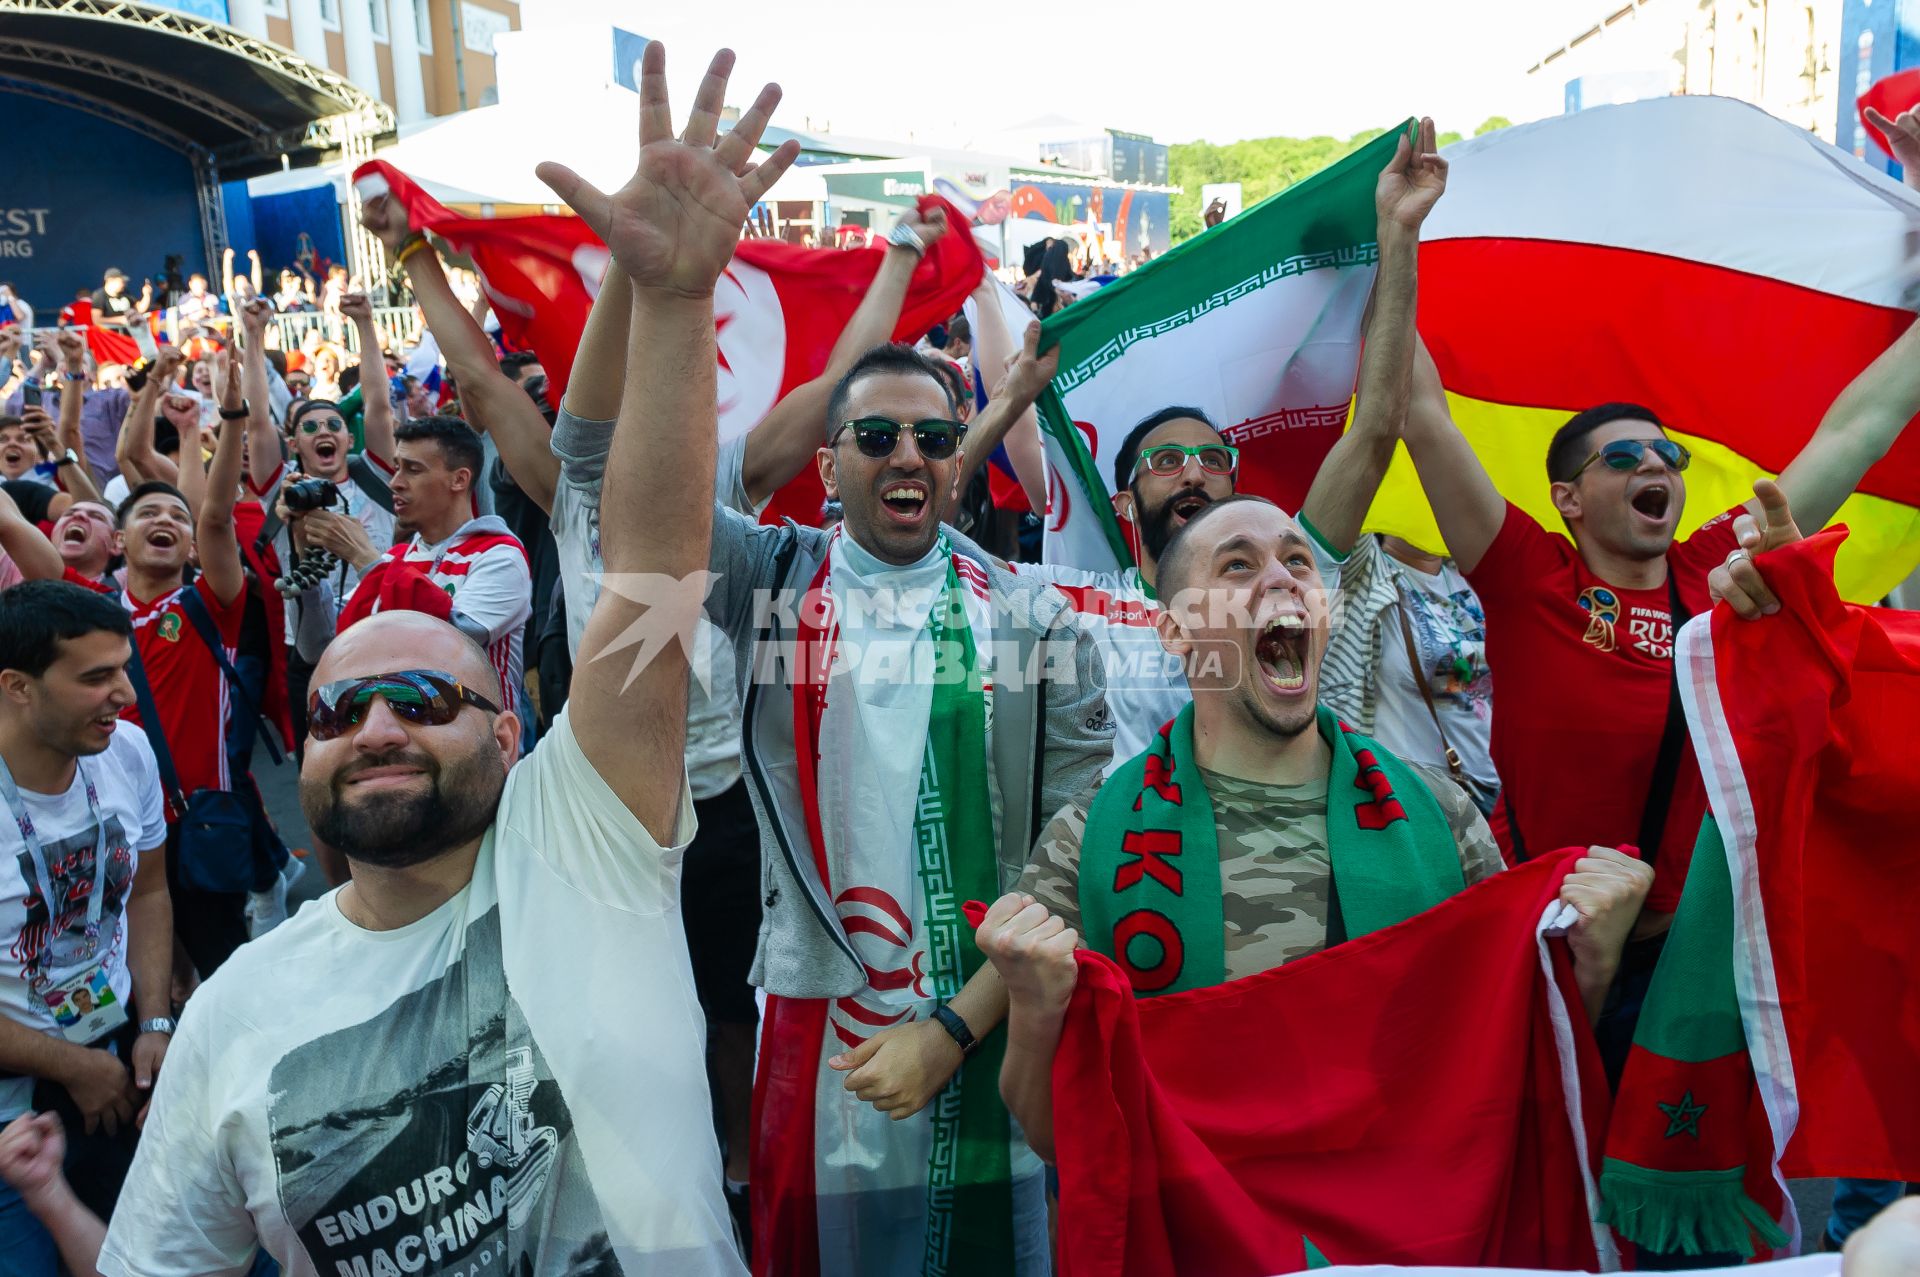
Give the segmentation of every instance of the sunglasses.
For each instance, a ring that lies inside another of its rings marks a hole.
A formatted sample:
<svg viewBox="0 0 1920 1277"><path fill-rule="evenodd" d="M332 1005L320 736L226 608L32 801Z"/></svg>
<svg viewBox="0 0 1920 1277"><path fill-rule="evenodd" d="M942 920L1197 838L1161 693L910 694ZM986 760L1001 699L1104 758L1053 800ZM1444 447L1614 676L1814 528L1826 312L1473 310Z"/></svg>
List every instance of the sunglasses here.
<svg viewBox="0 0 1920 1277"><path fill-rule="evenodd" d="M1597 460L1605 464L1609 469L1619 472L1632 471L1639 466L1646 451L1650 450L1670 469L1677 472L1685 471L1690 464L1691 454L1685 446L1668 439L1641 440L1628 439L1609 442L1588 457L1567 481L1576 479Z"/></svg>
<svg viewBox="0 0 1920 1277"><path fill-rule="evenodd" d="M323 685L311 693L308 711L309 735L315 741L333 740L361 724L374 697L378 695L399 718L414 725L439 726L449 724L458 716L463 705L471 705L493 715L500 712L498 706L459 683L449 672L428 670L410 670L367 677L341 680Z"/></svg>
<svg viewBox="0 0 1920 1277"><path fill-rule="evenodd" d="M1190 446L1168 443L1148 449L1141 454L1136 463L1136 470L1142 468L1157 476L1168 477L1180 474L1185 468L1189 457L1197 458L1201 469L1208 473L1226 475L1233 473L1237 465L1238 449L1232 446L1221 444Z"/></svg>
<svg viewBox="0 0 1920 1277"><path fill-rule="evenodd" d="M301 419L300 432L307 435L315 434L324 428L333 431L345 431L345 422L338 418L315 415Z"/></svg>
<svg viewBox="0 0 1920 1277"><path fill-rule="evenodd" d="M851 431L860 452L869 458L884 459L893 453L903 430L909 428L907 424L880 417L871 417L842 423L828 443L832 446L844 432ZM958 421L943 419L930 419L910 424L917 449L928 460L944 460L954 456L966 431L966 426Z"/></svg>

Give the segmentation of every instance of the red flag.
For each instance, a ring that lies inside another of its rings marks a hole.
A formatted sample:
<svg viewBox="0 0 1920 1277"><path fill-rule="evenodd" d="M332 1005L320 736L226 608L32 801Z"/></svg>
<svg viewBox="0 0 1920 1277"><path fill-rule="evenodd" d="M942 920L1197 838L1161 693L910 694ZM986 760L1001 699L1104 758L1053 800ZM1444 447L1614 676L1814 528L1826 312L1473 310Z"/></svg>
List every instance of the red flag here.
<svg viewBox="0 0 1920 1277"><path fill-rule="evenodd" d="M1862 125L1882 151L1891 157L1893 153L1884 134L1867 119L1866 108L1871 107L1890 120L1920 104L1920 68L1912 68L1889 75L1874 83L1856 102Z"/></svg>
<svg viewBox="0 0 1920 1277"><path fill-rule="evenodd" d="M744 239L716 290L721 436L728 439L755 427L782 396L822 372L836 340L864 296L886 251L880 247L851 251L805 248L774 240ZM353 175L364 199L390 193L407 211L410 226L435 234L475 263L506 338L536 351L549 376L551 403L560 402L587 314L610 255L586 224L571 215L480 219L455 215L384 160L361 164ZM916 269L893 334L896 340L913 340L958 311L986 268L964 217L941 197L928 195L919 206L945 208L951 231L937 242ZM822 493L811 466L769 507L767 518L788 515L809 525L817 523Z"/></svg>
<svg viewBox="0 0 1920 1277"><path fill-rule="evenodd" d="M1054 1127L1060 1184L1059 1239L1062 1277L1257 1277L1305 1268L1316 1254L1335 1264L1470 1265L1592 1270L1613 1257L1610 1239L1592 1225L1593 1158L1605 1119L1606 1087L1564 949L1545 940L1546 923L1559 920L1558 888L1580 851L1571 848L1504 871L1408 921L1250 978L1140 1001L1111 960L1084 950L1053 1073Z"/></svg>
<svg viewBox="0 0 1920 1277"><path fill-rule="evenodd" d="M86 331L89 350L98 363L114 363L132 366L138 364L142 357L141 349L130 336L98 326L89 326Z"/></svg>
<svg viewBox="0 0 1920 1277"><path fill-rule="evenodd" d="M1920 1002L1910 994L1920 976L1920 845L1909 833L1920 788L1920 761L1912 747L1912 725L1920 719L1920 613L1843 604L1832 581L1835 555L1846 533L1837 528L1761 560L1783 609L1761 621L1741 622L1722 607L1682 632L1677 654L1689 719L1733 880L1735 985L1753 1073L1777 1149L1777 1177L1842 1176L1920 1180Z"/></svg>

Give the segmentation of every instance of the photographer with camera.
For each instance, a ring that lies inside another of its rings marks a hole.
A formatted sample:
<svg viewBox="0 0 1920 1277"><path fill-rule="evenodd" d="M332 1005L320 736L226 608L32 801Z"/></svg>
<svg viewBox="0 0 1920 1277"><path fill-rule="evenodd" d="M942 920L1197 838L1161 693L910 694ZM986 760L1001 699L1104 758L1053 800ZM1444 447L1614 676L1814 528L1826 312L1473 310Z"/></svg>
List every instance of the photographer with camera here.
<svg viewBox="0 0 1920 1277"><path fill-rule="evenodd" d="M332 517L356 521L370 545L381 551L394 542L395 525L388 482L394 471L394 418L386 395L364 396L364 454L352 455L352 438L338 404L326 399L304 399L289 408L285 442L276 432L268 413L254 413L248 420L248 488L272 514L267 527L286 572L276 585L290 599L284 641L288 644L287 683L297 751L304 744L307 694L312 668L297 639L303 624L315 627L315 634L332 635L339 607L359 583L361 571L338 556L309 533ZM243 305L239 317L244 337L243 382L249 403L266 405L270 392L264 336L274 314L270 302L256 298ZM363 356L378 364L379 338L368 297L354 292L341 300L340 313L356 324ZM330 585L324 600L319 586Z"/></svg>

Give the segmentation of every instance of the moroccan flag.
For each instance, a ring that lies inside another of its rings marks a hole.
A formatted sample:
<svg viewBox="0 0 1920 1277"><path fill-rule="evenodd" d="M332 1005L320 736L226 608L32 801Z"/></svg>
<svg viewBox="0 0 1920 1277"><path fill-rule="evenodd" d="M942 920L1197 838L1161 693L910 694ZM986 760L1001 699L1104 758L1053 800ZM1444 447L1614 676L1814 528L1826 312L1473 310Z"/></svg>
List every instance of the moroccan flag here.
<svg viewBox="0 0 1920 1277"><path fill-rule="evenodd" d="M719 363L719 417L723 441L757 426L781 396L823 372L834 344L864 296L886 251L883 246L858 250L808 249L776 240L743 239L715 294ZM354 179L364 199L390 193L407 211L411 226L431 233L474 262L506 338L537 353L549 376L551 403L560 403L587 315L610 256L587 225L571 215L476 219L454 214L385 161L372 160L355 169ZM953 232L942 237L916 269L893 334L897 340L914 340L958 311L985 267L961 214L935 196L922 198L922 207L945 206ZM789 515L810 526L818 522L822 491L810 466L767 508L767 520Z"/></svg>
<svg viewBox="0 0 1920 1277"><path fill-rule="evenodd" d="M1550 529L1562 526L1550 502L1543 462L1551 435L1573 412L1610 400L1650 406L1692 452L1681 536L1750 497L1754 477L1777 475L1805 444L1841 390L1915 320L1909 301L1920 196L1803 130L1729 98L1683 96L1605 107L1496 132L1449 147L1449 189L1426 224L1420 262L1419 323L1451 398L1452 413L1504 495ZM1920 562L1920 432L1910 429L1839 512L1854 534L1839 558L1840 593L1854 601L1875 602ZM1441 542L1403 449L1366 524L1438 550Z"/></svg>
<svg viewBox="0 0 1920 1277"><path fill-rule="evenodd" d="M1564 946L1549 943L1564 918L1557 891L1580 851L1568 848L1495 875L1414 918L1275 969L1212 987L1137 1000L1114 962L1084 949L1052 1074L1061 1277L1257 1277L1331 1264L1462 1265L1590 1270L1618 1265L1609 1235L1592 1223L1593 1165L1605 1119L1606 1087Z"/></svg>
<svg viewBox="0 0 1920 1277"><path fill-rule="evenodd" d="M1609 1129L1604 1183L1609 1217L1624 1236L1658 1248L1740 1252L1787 1243L1798 1230L1785 1178L1841 1176L1920 1180L1920 1003L1911 995L1920 975L1920 844L1907 833L1920 784L1911 731L1920 717L1920 614L1842 604L1832 583L1835 558L1847 533L1838 529L1760 558L1783 610L1759 621L1741 622L1723 606L1683 628L1677 646L1683 702L1718 826L1704 833L1636 1035Z"/></svg>
<svg viewBox="0 0 1920 1277"><path fill-rule="evenodd" d="M1133 425L1166 405L1203 408L1241 450L1241 487L1297 511L1317 469L1347 420L1361 345L1361 322L1378 260L1373 188L1397 143L1397 130L1374 140L1355 154L1198 236L1047 319L1041 348L1060 345L1060 369L1040 403L1050 467L1045 559L1094 570L1129 565L1133 557L1109 501L1114 456Z"/></svg>

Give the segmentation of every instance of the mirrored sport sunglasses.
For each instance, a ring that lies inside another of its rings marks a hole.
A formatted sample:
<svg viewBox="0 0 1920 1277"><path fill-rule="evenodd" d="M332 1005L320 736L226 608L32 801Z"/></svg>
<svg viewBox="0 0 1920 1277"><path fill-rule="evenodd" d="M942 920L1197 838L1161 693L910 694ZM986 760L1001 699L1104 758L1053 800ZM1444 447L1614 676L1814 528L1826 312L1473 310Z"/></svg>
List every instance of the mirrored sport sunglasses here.
<svg viewBox="0 0 1920 1277"><path fill-rule="evenodd" d="M1177 475L1185 469L1188 457L1196 457L1203 472L1226 475L1233 473L1237 465L1238 449L1232 446L1223 444L1188 446L1168 442L1148 449L1141 454L1136 463L1136 470L1143 468L1156 475L1166 477Z"/></svg>
<svg viewBox="0 0 1920 1277"><path fill-rule="evenodd" d="M909 428L908 424L881 417L869 417L842 423L829 442L830 447L844 432L851 431L859 451L865 456L876 459L888 458L897 446L901 432ZM946 460L954 455L966 432L966 425L955 420L929 419L910 424L917 449L928 460Z"/></svg>
<svg viewBox="0 0 1920 1277"><path fill-rule="evenodd" d="M1601 461L1610 469L1621 472L1631 471L1639 466L1645 452L1650 449L1668 468L1677 472L1685 471L1690 464L1691 454L1685 446L1668 439L1626 439L1609 442L1591 454L1569 478L1569 482L1575 479L1596 461Z"/></svg>
<svg viewBox="0 0 1920 1277"><path fill-rule="evenodd" d="M430 670L409 670L367 677L341 680L323 685L311 692L308 713L310 737L317 741L333 740L364 722L370 701L378 695L398 717L411 724L436 727L453 722L464 705L472 705L492 715L500 712L498 706L459 683L449 672Z"/></svg>

